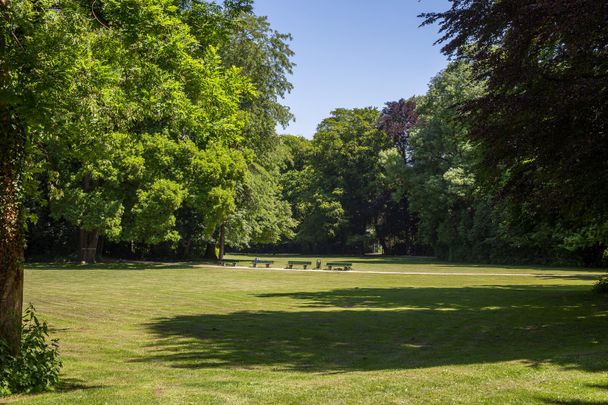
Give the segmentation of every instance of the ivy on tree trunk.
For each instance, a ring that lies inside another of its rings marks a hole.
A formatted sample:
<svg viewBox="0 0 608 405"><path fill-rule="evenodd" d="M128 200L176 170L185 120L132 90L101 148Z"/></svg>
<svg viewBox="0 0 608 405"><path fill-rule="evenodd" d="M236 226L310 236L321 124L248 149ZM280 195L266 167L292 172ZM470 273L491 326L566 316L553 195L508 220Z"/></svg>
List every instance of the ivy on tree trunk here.
<svg viewBox="0 0 608 405"><path fill-rule="evenodd" d="M21 186L26 144L26 134L13 113L9 107L0 105L0 339L7 343L10 351L15 354L19 351L21 340L21 331L23 286L24 239L22 227L22 209Z"/></svg>

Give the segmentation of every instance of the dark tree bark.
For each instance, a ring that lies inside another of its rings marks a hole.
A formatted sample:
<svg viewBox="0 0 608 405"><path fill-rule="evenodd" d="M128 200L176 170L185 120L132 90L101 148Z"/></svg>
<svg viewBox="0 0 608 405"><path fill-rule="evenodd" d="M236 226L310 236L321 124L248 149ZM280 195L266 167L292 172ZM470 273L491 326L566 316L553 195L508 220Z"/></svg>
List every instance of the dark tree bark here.
<svg viewBox="0 0 608 405"><path fill-rule="evenodd" d="M97 258L99 258L102 262L103 260L103 253L105 241L105 239L103 235L101 235L100 234L99 239L97 246Z"/></svg>
<svg viewBox="0 0 608 405"><path fill-rule="evenodd" d="M87 230L80 228L80 245L79 254L81 263L95 263L96 261L99 234L98 230ZM83 189L86 193L92 191L93 186L90 174L85 174L83 181Z"/></svg>
<svg viewBox="0 0 608 405"><path fill-rule="evenodd" d="M81 263L95 263L96 259L98 244L99 236L99 232L96 230L88 231L81 228L80 231L80 259Z"/></svg>
<svg viewBox="0 0 608 405"><path fill-rule="evenodd" d="M220 244L219 249L220 247L219 255L219 259L222 260L223 260L225 252L225 224L222 224L220 230Z"/></svg>
<svg viewBox="0 0 608 405"><path fill-rule="evenodd" d="M21 341L21 333L23 289L24 237L23 226L22 175L24 167L26 143L26 134L10 107L0 105L0 338L7 343L10 351L14 354L19 352Z"/></svg>
<svg viewBox="0 0 608 405"><path fill-rule="evenodd" d="M207 244L206 251L204 257L205 259L218 260L218 258L216 252L216 247L215 243L210 242Z"/></svg>

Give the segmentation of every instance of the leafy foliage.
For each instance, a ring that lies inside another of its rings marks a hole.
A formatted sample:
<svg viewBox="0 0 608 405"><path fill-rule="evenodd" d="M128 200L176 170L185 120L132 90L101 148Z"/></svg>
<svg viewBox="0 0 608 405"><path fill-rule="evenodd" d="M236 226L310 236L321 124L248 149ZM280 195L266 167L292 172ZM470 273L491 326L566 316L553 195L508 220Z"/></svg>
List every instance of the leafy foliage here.
<svg viewBox="0 0 608 405"><path fill-rule="evenodd" d="M21 351L15 356L11 355L5 343L0 340L0 396L18 393L26 393L52 390L59 380L59 374L62 364L59 358L58 343L57 339L48 340L48 326L46 322L40 322L36 315L34 306L30 305L24 312Z"/></svg>
<svg viewBox="0 0 608 405"><path fill-rule="evenodd" d="M418 114L416 110L416 103L414 99L407 100L402 99L396 102L388 102L383 109L378 123L378 127L389 135L392 139L397 149L406 160L409 156L409 138L410 132L414 127L418 120Z"/></svg>
<svg viewBox="0 0 608 405"><path fill-rule="evenodd" d="M41 218L40 226L56 226L58 230L44 235L65 235L77 228L118 244L149 253L158 247L187 258L214 251L219 239L237 250L259 244L280 245L293 238L290 246L302 250L363 252L381 244L385 253L414 254L429 250L450 260L577 260L600 265L608 244L608 215L605 208L608 147L605 134L606 50L605 5L587 0L549 2L454 0L449 11L424 15L426 23L440 22L445 53L458 59L432 79L426 95L387 103L384 108L338 109L320 123L313 139L276 135L276 125L286 125L294 117L280 99L293 88L288 79L293 67L289 35L274 31L265 17L254 15L252 0L216 2L198 1L98 0L92 5L64 0L58 14L52 2L20 2L9 25L25 33L22 46L5 50L3 62L14 74L2 89L2 100L10 100L13 116L19 115L25 133L34 140L27 152L28 218ZM36 179L44 186L35 191Z"/></svg>
<svg viewBox="0 0 608 405"><path fill-rule="evenodd" d="M608 245L606 234L596 230L604 229L608 219L605 202L608 197L608 139L606 127L608 113L606 99L608 95L608 25L608 7L605 2L589 0L531 1L455 0L447 12L424 14L426 24L439 22L442 31L443 53L471 62L475 78L485 83L487 91L461 104L464 118L470 125L470 138L480 144L484 179L498 188L498 193L514 207L523 207L534 220L536 233L547 227L556 229L564 246L573 247L569 241L577 240L577 249L595 249L600 254ZM573 239L568 233L579 235Z"/></svg>
<svg viewBox="0 0 608 405"><path fill-rule="evenodd" d="M223 6L213 3L194 1L175 6L174 1L152 2L136 0L126 2L103 0L93 4L94 19L84 19L81 26L86 42L76 55L84 60L67 79L68 91L58 96L71 105L55 132L79 136L49 136L36 145L42 152L34 156L32 167L40 167L38 179L49 184L50 215L56 222L65 221L84 231L102 235L108 240L153 245L168 243L187 252L193 241L212 241L218 228L230 215L254 221L241 229L257 229L256 235L232 235L239 246L254 240L268 240L289 235L293 222L276 180L276 154L281 145L275 133L276 123L286 124L291 118L290 111L277 100L292 88L286 76L291 72L293 54L287 43L290 37L272 30L265 18L254 16L250 1L225 2ZM80 9L75 1L74 14L89 13L87 8ZM253 183L255 178L256 193L244 193ZM266 215L249 215L253 211L266 211Z"/></svg>
<svg viewBox="0 0 608 405"><path fill-rule="evenodd" d="M608 294L608 276L603 276L594 286L594 292L595 292L599 294Z"/></svg>
<svg viewBox="0 0 608 405"><path fill-rule="evenodd" d="M407 206L391 199L392 190L386 179L381 156L396 143L397 139L387 135L378 128L379 111L374 108L336 110L320 124L313 140L309 141L301 137L285 136L282 141L288 146L291 154L282 177L285 198L291 203L295 218L300 222L295 243L305 250L327 251L332 249L359 253L373 249L378 240L387 254L413 252L416 219L411 216ZM386 114L383 123L390 124Z"/></svg>

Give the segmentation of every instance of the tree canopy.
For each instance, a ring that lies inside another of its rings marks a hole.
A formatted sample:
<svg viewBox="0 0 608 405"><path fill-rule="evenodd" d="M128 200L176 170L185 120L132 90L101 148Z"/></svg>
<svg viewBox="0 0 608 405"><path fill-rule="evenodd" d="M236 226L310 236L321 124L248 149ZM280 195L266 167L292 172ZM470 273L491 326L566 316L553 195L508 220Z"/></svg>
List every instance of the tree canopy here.
<svg viewBox="0 0 608 405"><path fill-rule="evenodd" d="M454 0L450 9L444 12L424 14L425 24L439 23L443 35L440 39L445 54L470 63L476 80L483 82L488 91L461 104L462 118L470 124L470 138L481 147L482 174L487 182L495 184L501 197L509 200L517 210L533 217L536 224L572 234L566 238L573 247L594 247L600 251L608 244L606 207L608 172L607 99L608 93L608 6L606 2L589 0L557 1L530 1Z"/></svg>

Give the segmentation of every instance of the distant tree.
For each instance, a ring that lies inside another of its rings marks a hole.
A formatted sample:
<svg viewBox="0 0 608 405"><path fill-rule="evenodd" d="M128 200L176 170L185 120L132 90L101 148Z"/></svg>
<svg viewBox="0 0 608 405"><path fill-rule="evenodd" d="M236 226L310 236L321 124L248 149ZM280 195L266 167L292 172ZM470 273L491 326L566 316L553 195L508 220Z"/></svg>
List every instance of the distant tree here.
<svg viewBox="0 0 608 405"><path fill-rule="evenodd" d="M363 108L359 109L338 109L320 123L312 143L313 147L309 163L311 169L301 171L301 181L307 179L309 200L302 205L307 209L297 238L311 242L316 239L319 244L328 248L333 245L336 249L364 252L365 247L376 241L375 226L382 200L386 197L382 185L379 155L381 151L391 146L391 140L376 127L379 113L375 108Z"/></svg>
<svg viewBox="0 0 608 405"><path fill-rule="evenodd" d="M389 135L392 139L398 151L400 152L404 159L408 159L409 151L409 136L411 131L418 121L418 114L416 111L416 103L415 99L401 100L394 102L387 102L381 113L378 123L378 127Z"/></svg>
<svg viewBox="0 0 608 405"><path fill-rule="evenodd" d="M419 102L420 121L410 138L413 164L407 170L409 178L407 191L412 209L420 216L420 235L424 243L431 245L438 256L451 260L479 260L483 257L475 257L473 252L489 235L473 235L475 230L473 225L477 217L485 212L481 207L486 201L479 186L475 168L479 158L478 150L471 143L468 138L468 125L459 122L457 106L466 100L477 97L484 92L483 84L474 80L469 66L465 63L453 63L432 79L426 94Z"/></svg>
<svg viewBox="0 0 608 405"><path fill-rule="evenodd" d="M230 215L226 224L226 244L235 248L248 247L253 244L275 244L282 240L293 238L293 230L297 223L292 216L292 211L288 202L283 199L278 168L270 171L259 165L251 165L245 180L237 186L236 209Z"/></svg>
<svg viewBox="0 0 608 405"><path fill-rule="evenodd" d="M315 186L315 172L311 166L311 162L314 150L312 141L301 136L281 135L280 139L287 153L284 164L281 168L279 180L281 184L283 199L290 204L292 216L299 226L296 230L297 237L294 243L304 250L312 250L318 241L325 240L328 234L334 232L328 228L333 228L339 219L326 211L327 217L322 227L318 229L303 230L302 225L306 217L306 224L320 223L316 220L310 220L311 216L318 216L319 212L313 212L314 208L319 208L323 203L314 204L313 200L319 200L319 196L313 197L316 191ZM337 210L343 214L341 207ZM337 213L334 209L333 214Z"/></svg>
<svg viewBox="0 0 608 405"><path fill-rule="evenodd" d="M376 232L385 253L390 254L414 254L417 244L417 232L418 218L411 212L408 198L406 193L398 193L395 188L397 184L388 176L385 188L385 198L379 201L383 206L377 219ZM402 99L398 101L387 102L378 121L378 128L385 132L392 141L394 145L404 163L412 164L410 136L418 121L419 116L417 111L415 97L408 100ZM381 154L380 158L383 166L392 156L389 149Z"/></svg>
<svg viewBox="0 0 608 405"><path fill-rule="evenodd" d="M244 75L250 79L256 90L254 94L243 98L241 108L250 114L244 132L244 136L250 147L260 156L259 163L264 164L267 152L271 156L276 153L275 149L279 143L276 132L277 125L285 126L294 119L289 108L280 102L283 97L292 90L293 86L289 80L294 66L292 59L294 54L289 45L291 35L281 33L272 29L266 17L245 13L241 13L234 23L234 29L231 33L226 44L220 47L220 54L225 65L239 67Z"/></svg>
<svg viewBox="0 0 608 405"><path fill-rule="evenodd" d="M501 196L516 206L521 206L540 223L572 231L572 237L566 237L573 247L594 249L599 257L608 244L608 210L605 202L608 198L608 72L608 2L593 0L535 1L453 0L451 8L444 12L423 14L425 24L439 23L443 35L440 39L444 54L471 62L476 79L486 82L487 91L462 105L463 116L470 125L470 138L481 145L484 176L488 182L497 185Z"/></svg>

